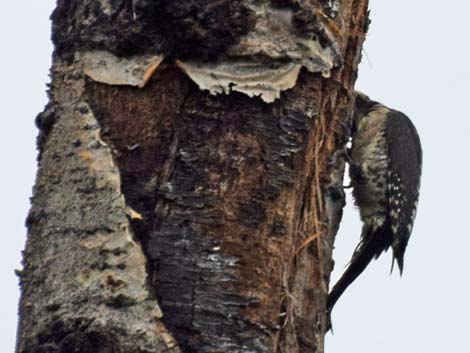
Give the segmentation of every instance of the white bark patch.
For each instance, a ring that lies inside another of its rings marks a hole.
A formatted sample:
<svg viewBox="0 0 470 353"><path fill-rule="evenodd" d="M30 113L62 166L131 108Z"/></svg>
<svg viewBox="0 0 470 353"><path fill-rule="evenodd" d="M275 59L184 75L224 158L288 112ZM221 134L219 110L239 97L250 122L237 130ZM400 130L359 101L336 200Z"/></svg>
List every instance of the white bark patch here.
<svg viewBox="0 0 470 353"><path fill-rule="evenodd" d="M88 238L80 244L83 248L91 251L95 250L102 254L100 259L105 265L105 271L101 268L88 268L80 273L77 279L81 286L104 294L104 302L110 302L123 298L131 302L137 303L146 301L149 297L146 280L147 276L146 267L146 260L140 245L133 240L132 232L125 217L118 232L98 232ZM82 145L79 155L89 169L89 173L93 176L97 190L105 188L112 191L114 195L114 208L124 210L129 218L138 219L142 217L126 205L124 197L121 192L121 182L119 170L114 163L110 149L101 139L99 125L87 104L82 102L78 109L85 112L80 115L81 125L88 127L81 131L80 138Z"/></svg>
<svg viewBox="0 0 470 353"><path fill-rule="evenodd" d="M94 51L84 53L84 73L94 81L111 85L125 85L136 86L140 88L144 87L150 78L160 65L164 58L162 55L143 55L126 58L120 58L106 51Z"/></svg>
<svg viewBox="0 0 470 353"><path fill-rule="evenodd" d="M223 93L228 94L234 91L243 93L251 97L258 96L265 102L270 103L280 97L280 92L294 87L296 82L302 65L291 63L284 64L278 63L270 65L246 61L226 61L218 63L182 62L177 60L176 65L180 68L203 90L208 90L212 94L219 94Z"/></svg>

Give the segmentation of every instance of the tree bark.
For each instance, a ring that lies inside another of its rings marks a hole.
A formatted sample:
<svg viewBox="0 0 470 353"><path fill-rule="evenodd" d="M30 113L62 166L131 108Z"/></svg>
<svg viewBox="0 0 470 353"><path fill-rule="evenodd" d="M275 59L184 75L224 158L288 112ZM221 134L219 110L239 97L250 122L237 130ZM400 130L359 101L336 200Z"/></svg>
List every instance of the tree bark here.
<svg viewBox="0 0 470 353"><path fill-rule="evenodd" d="M20 274L22 292L17 352L322 352L326 325L325 307L332 266L332 249L344 201L342 182L344 168L343 151L352 112L352 94L367 23L367 0L309 1L202 0L192 1L59 0L52 17L55 48L49 104L38 117L39 169L28 221L28 238L24 256L24 269Z"/></svg>

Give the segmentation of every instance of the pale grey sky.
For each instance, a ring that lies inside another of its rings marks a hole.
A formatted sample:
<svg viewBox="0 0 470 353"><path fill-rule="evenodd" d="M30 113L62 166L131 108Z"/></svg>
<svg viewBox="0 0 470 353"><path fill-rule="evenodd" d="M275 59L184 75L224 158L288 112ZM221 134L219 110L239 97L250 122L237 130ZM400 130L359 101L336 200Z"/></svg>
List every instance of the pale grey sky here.
<svg viewBox="0 0 470 353"><path fill-rule="evenodd" d="M389 252L371 265L338 302L333 313L334 335L327 334L326 353L443 353L466 353L470 351L467 339L467 319L470 315L470 287L466 274L470 261L470 236L466 222L470 193L466 184L469 168L465 161L469 160L470 118L468 111L470 76L470 52L467 27L470 4L463 0L450 0L444 3L434 0L371 0L372 21L365 49L370 61L363 57L357 88L387 105L404 112L413 120L421 136L424 154L424 166L420 206L415 226L405 259L405 270L402 278L396 273L389 275L391 256ZM36 163L34 118L46 104L45 85L48 79L51 52L49 15L54 5L52 0L5 1L1 14L0 35L2 50L0 61L2 115L3 127L0 140L0 160L3 167L0 176L0 210L4 220L3 245L0 249L0 281L3 285L0 309L0 352L13 352L16 332L18 285L12 270L19 268L20 255L25 239L24 220L28 210ZM357 242L361 227L358 214L349 198L336 244L335 258L337 262L333 282L339 277Z"/></svg>
<svg viewBox="0 0 470 353"><path fill-rule="evenodd" d="M0 84L1 120L3 124L0 133L0 159L2 167L0 174L0 213L2 217L3 231L1 237L3 244L0 248L0 282L3 287L0 296L0 352L7 353L14 351L16 336L18 289L18 280L13 272L15 268L20 268L21 251L24 247L25 235L24 221L29 207L29 199L35 175L36 165L35 139L37 134L33 119L43 108L46 103L45 84L49 81L48 76L52 46L50 42L50 27L49 16L55 4L53 0L26 0L24 1L2 1L2 10L0 16L0 43L2 43L0 59L0 76L3 80Z"/></svg>
<svg viewBox="0 0 470 353"><path fill-rule="evenodd" d="M468 272L470 261L470 234L467 222L470 193L467 185L469 166L470 115L468 105L470 98L470 46L468 25L469 1L450 0L444 3L433 0L370 0L372 22L365 48L371 65L364 56L356 87L373 98L404 112L412 119L420 134L424 156L420 203L414 230L405 257L405 267L402 279L397 272L390 277L391 253L384 254L356 281L339 301L333 313L334 335L328 334L326 344L326 353L437 353L441 352L458 353L470 352L470 345L467 340L470 290ZM358 213L352 209L350 197L337 240L335 281L341 273L358 240L360 228Z"/></svg>

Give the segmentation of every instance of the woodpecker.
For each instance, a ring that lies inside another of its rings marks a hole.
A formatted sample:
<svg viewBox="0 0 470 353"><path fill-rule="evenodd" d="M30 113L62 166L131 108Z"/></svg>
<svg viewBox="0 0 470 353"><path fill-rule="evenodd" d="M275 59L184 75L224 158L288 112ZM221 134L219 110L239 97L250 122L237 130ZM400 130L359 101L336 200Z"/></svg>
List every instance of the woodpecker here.
<svg viewBox="0 0 470 353"><path fill-rule="evenodd" d="M352 145L347 154L348 158L351 182L355 203L358 207L363 225L360 241L345 272L333 288L328 297L327 308L329 315L336 302L348 287L363 271L372 260L391 247L393 252L392 269L396 260L401 275L403 270L405 250L409 240L417 210L422 166L422 153L419 136L415 127L407 116L370 99L362 93L356 93L356 104L351 132L352 136Z"/></svg>

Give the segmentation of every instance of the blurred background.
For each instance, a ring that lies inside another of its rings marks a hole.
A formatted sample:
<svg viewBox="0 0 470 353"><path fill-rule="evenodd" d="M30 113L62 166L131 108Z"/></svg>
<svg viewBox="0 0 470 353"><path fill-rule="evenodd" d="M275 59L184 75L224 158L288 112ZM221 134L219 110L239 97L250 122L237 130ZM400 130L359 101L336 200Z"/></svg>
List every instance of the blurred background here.
<svg viewBox="0 0 470 353"><path fill-rule="evenodd" d="M390 277L391 253L384 254L367 269L338 302L333 313L334 334L327 333L326 353L443 353L468 353L470 344L466 341L467 319L470 315L470 283L465 278L470 262L470 232L467 226L469 191L465 183L459 184L469 176L470 168L465 160L469 160L470 116L467 105L470 100L470 44L467 27L470 4L463 0L450 0L444 3L430 0L398 0L390 1L370 0L371 23L356 87L372 98L407 114L414 122L420 134L424 153L424 165L420 203L414 231L407 250L403 278L395 271ZM0 352L14 352L17 318L18 282L13 270L20 267L21 252L25 241L24 219L27 213L35 175L36 161L34 118L48 101L45 93L52 50L49 16L55 4L54 0L5 1L0 18L0 40L2 47L0 58L0 94L2 105L0 152L2 171L0 175L0 210L4 223L0 260L0 282L2 286L0 312ZM361 226L358 213L349 195L348 202L336 243L335 258L336 264L332 284L340 277L359 239Z"/></svg>

